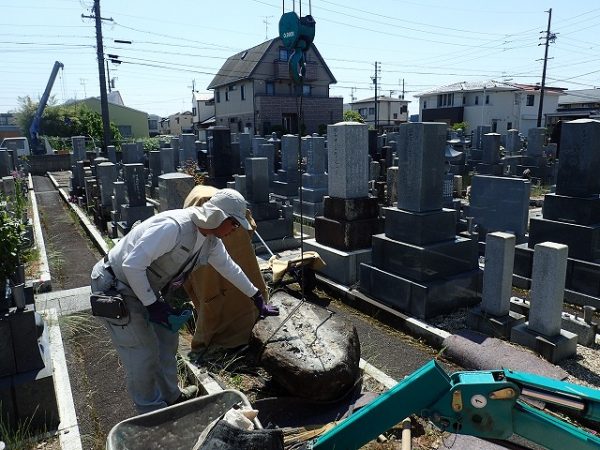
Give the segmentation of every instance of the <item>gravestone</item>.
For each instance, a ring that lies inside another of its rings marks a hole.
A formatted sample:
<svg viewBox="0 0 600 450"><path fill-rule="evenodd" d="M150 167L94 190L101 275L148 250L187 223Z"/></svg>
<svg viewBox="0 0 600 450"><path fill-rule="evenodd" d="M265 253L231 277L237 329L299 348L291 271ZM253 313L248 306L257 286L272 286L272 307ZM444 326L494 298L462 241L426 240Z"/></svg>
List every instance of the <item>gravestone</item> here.
<svg viewBox="0 0 600 450"><path fill-rule="evenodd" d="M360 264L360 290L390 306L420 318L428 318L479 302L479 278L477 242L455 235L456 211L442 208L443 192L444 155L446 140L446 125L441 123L410 123L400 125L398 164L398 208L385 207L385 232L372 237L372 262Z"/></svg>
<svg viewBox="0 0 600 450"><path fill-rule="evenodd" d="M0 177L2 177L9 176L12 170L11 159L7 149L0 149Z"/></svg>
<svg viewBox="0 0 600 450"><path fill-rule="evenodd" d="M323 210L323 197L327 195L328 187L328 176L325 172L326 168L325 163L325 141L324 137L308 136L301 140L301 151L306 152L306 171L301 176L301 182L302 186L299 192L299 198L293 200L293 213L298 216L301 215L307 218L313 218L321 214Z"/></svg>
<svg viewBox="0 0 600 450"><path fill-rule="evenodd" d="M387 169L387 175L386 198L386 202L387 206L394 206L397 204L398 194L398 184L399 170L397 166L393 166Z"/></svg>
<svg viewBox="0 0 600 450"><path fill-rule="evenodd" d="M158 150L153 150L148 153L149 171L149 177L148 181L151 187L154 188L158 187L158 177L162 174L161 161L161 152Z"/></svg>
<svg viewBox="0 0 600 450"><path fill-rule="evenodd" d="M246 158L245 165L246 174L244 178L246 195L248 206L257 225L256 231L273 252L296 247L298 243L293 234L293 217L285 212L275 200L270 200L268 173L270 169L269 160L265 157ZM260 239L255 235L252 242L257 246L257 253L266 250L260 248ZM238 180L242 177L236 177L236 187Z"/></svg>
<svg viewBox="0 0 600 450"><path fill-rule="evenodd" d="M113 184L117 179L117 166L111 162L103 162L96 166L96 174L98 181L100 192L100 203L102 207L110 208L112 204L111 199L113 191Z"/></svg>
<svg viewBox="0 0 600 450"><path fill-rule="evenodd" d="M482 161L476 165L477 174L500 176L503 174L503 166L500 162L500 141L501 135L497 133L488 133L482 136Z"/></svg>
<svg viewBox="0 0 600 450"><path fill-rule="evenodd" d="M163 147L159 149L160 153L160 159L161 171L163 174L175 172L175 150L171 147Z"/></svg>
<svg viewBox="0 0 600 450"><path fill-rule="evenodd" d="M237 133L237 137L239 145L239 156L242 168L244 167L245 159L251 156L252 150L252 146L251 137L249 133Z"/></svg>
<svg viewBox="0 0 600 450"><path fill-rule="evenodd" d="M507 155L514 155L518 153L521 149L521 142L518 129L511 129L507 131L505 150Z"/></svg>
<svg viewBox="0 0 600 450"><path fill-rule="evenodd" d="M300 173L298 170L298 135L283 135L281 141L281 168L277 173L277 178L273 183L273 193L283 197L297 197L300 178Z"/></svg>
<svg viewBox="0 0 600 450"><path fill-rule="evenodd" d="M140 163L123 164L123 174L125 185L125 200L127 204L122 204L120 210L120 220L117 225L119 234L123 236L128 233L132 225L139 220L142 221L150 217L154 214L154 206L146 204L144 173L144 165Z"/></svg>
<svg viewBox="0 0 600 450"><path fill-rule="evenodd" d="M370 260L371 236L380 231L382 223L378 216L379 211L377 199L369 196L368 131L366 125L353 122L343 122L328 126L328 196L323 197L323 216L315 217L315 238L305 241L305 247L318 253L327 265L320 271L333 280L346 285L357 282L359 262Z"/></svg>
<svg viewBox="0 0 600 450"><path fill-rule="evenodd" d="M121 145L122 157L122 164L128 164L143 163L144 158L143 151L143 147L140 151L140 146L136 143L124 143Z"/></svg>
<svg viewBox="0 0 600 450"><path fill-rule="evenodd" d="M525 322L525 316L510 310L510 302L512 291L512 278L514 263L514 257L516 240L513 234L497 232L487 234L485 252L485 265L483 283L482 304L468 311L467 324L471 329L496 337L509 338L513 327Z"/></svg>
<svg viewBox="0 0 600 450"><path fill-rule="evenodd" d="M107 146L107 156L108 160L114 164L117 164L116 147L112 145L108 145L110 146Z"/></svg>
<svg viewBox="0 0 600 450"><path fill-rule="evenodd" d="M259 149L262 145L267 143L266 139L258 135L255 135L252 139L252 156L253 156L257 157L259 153Z"/></svg>
<svg viewBox="0 0 600 450"><path fill-rule="evenodd" d="M566 245L549 242L545 242L535 245L534 253L529 320L523 324L513 328L511 334L511 342L525 346L533 350L552 363L557 363L562 360L576 355L577 345L577 335L561 329L562 312L567 265L568 249Z"/></svg>
<svg viewBox="0 0 600 450"><path fill-rule="evenodd" d="M72 144L72 148L73 150L71 163L74 164L78 161L86 159L86 154L85 143L86 139L85 136L74 136L71 138Z"/></svg>
<svg viewBox="0 0 600 450"><path fill-rule="evenodd" d="M107 233L112 240L118 237L118 224L121 220L121 208L126 202L125 189L126 187L124 181L116 181L112 183L112 188L111 203L112 209L110 212L111 221L107 225Z"/></svg>
<svg viewBox="0 0 600 450"><path fill-rule="evenodd" d="M228 181L233 181L233 174L238 172L239 160L234 156L231 142L231 133L229 128L220 126L207 128L207 138L208 148L207 153L208 175L206 178L205 184L211 185L218 188L224 188Z"/></svg>
<svg viewBox="0 0 600 450"><path fill-rule="evenodd" d="M183 154L183 149L180 145L180 141L178 137L172 137L169 143L171 148L173 148L174 157L175 163L175 170L180 167L182 166Z"/></svg>
<svg viewBox="0 0 600 450"><path fill-rule="evenodd" d="M34 309L33 305L26 305L24 309L13 307L0 313L0 384L0 398L3 424L9 433L21 431L24 423L30 432L39 433L57 429L60 420L54 387L53 370L49 348L49 339L47 327L43 319Z"/></svg>
<svg viewBox="0 0 600 450"><path fill-rule="evenodd" d="M527 145L527 156L532 157L538 157L543 156L546 137L546 128L542 127L536 128L529 128L528 134Z"/></svg>
<svg viewBox="0 0 600 450"><path fill-rule="evenodd" d="M274 179L275 155L275 148L273 144L269 143L264 143L266 144L259 145L254 154L254 157L266 157L268 161L268 165L269 185L271 185Z"/></svg>
<svg viewBox="0 0 600 450"><path fill-rule="evenodd" d="M185 133L181 135L182 147L183 153L181 162L182 164L189 161L197 162L197 156L195 144L196 138L195 134L189 133Z"/></svg>
<svg viewBox="0 0 600 450"><path fill-rule="evenodd" d="M498 231L507 232L515 234L518 243L525 242L529 215L529 200L531 183L527 180L515 178L498 177L482 175L476 175L472 179L470 204L467 211L467 215L474 218L473 222L477 225L480 241L484 240L487 233Z"/></svg>
<svg viewBox="0 0 600 450"><path fill-rule="evenodd" d="M159 213L167 210L182 208L184 203L185 199L194 187L194 178L190 175L184 173L175 172L158 176L159 202L160 204Z"/></svg>

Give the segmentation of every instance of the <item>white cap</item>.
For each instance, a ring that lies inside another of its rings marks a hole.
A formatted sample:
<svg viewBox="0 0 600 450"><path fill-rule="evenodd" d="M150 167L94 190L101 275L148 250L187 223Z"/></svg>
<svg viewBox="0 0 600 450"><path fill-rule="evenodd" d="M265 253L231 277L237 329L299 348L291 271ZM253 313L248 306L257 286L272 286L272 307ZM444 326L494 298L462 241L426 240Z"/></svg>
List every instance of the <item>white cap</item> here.
<svg viewBox="0 0 600 450"><path fill-rule="evenodd" d="M219 190L206 202L202 206L196 207L189 207L193 210L192 217L193 222L198 226L202 228L211 229L217 228L225 220L230 217L234 218L244 229L251 230L252 228L246 217L247 204L244 198L240 193L233 189L226 188Z"/></svg>

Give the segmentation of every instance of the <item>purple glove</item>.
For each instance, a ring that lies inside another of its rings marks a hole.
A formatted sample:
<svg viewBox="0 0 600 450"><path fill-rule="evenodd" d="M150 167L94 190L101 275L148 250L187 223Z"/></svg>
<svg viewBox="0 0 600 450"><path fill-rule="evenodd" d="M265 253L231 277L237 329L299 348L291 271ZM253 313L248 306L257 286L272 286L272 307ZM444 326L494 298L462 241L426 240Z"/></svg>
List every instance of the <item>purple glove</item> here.
<svg viewBox="0 0 600 450"><path fill-rule="evenodd" d="M145 307L148 311L150 321L164 326L168 328L172 328L169 321L169 315L177 315L177 311L173 309L170 305L163 301L158 300L153 303Z"/></svg>
<svg viewBox="0 0 600 450"><path fill-rule="evenodd" d="M279 316L279 308L275 306L266 304L262 294L259 289L259 291L251 297L253 301L259 312L259 318L263 319L268 316Z"/></svg>

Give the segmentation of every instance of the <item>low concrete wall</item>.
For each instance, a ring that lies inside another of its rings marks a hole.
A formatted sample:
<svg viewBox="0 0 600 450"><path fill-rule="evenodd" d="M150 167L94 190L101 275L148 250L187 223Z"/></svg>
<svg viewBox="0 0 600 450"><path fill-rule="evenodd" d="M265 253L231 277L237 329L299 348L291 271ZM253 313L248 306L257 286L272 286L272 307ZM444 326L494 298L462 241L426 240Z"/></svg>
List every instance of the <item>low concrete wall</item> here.
<svg viewBox="0 0 600 450"><path fill-rule="evenodd" d="M29 172L34 175L45 175L46 172L60 171L65 170L70 170L71 162L71 154L60 154L58 155L30 155L27 159L27 164L29 167Z"/></svg>

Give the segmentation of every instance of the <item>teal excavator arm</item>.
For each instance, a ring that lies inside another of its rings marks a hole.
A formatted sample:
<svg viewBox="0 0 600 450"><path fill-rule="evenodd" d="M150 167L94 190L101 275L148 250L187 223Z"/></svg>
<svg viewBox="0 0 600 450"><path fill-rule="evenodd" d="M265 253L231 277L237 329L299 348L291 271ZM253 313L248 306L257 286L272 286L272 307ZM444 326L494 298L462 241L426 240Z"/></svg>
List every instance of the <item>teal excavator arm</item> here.
<svg viewBox="0 0 600 450"><path fill-rule="evenodd" d="M429 420L443 431L492 439L506 439L515 434L551 449L600 449L600 438L528 405L520 397L525 396L578 412L588 419L600 422L600 391L531 374L505 370L458 372L449 376L436 361L431 361L415 372L374 401L343 421L314 441L307 444L307 448L316 450L357 449L406 417L415 414Z"/></svg>

